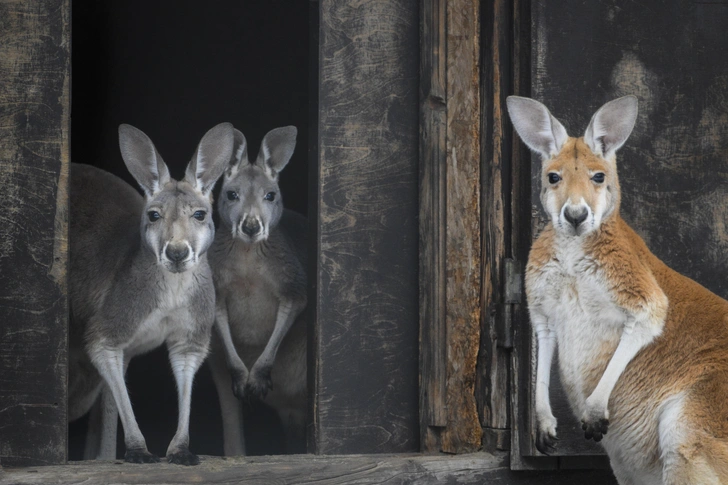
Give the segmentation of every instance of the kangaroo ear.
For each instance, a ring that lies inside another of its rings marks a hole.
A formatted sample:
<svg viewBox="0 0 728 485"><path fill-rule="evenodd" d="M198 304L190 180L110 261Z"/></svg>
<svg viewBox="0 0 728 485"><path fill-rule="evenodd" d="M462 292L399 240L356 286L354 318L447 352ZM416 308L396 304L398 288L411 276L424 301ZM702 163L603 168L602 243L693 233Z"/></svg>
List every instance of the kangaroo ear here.
<svg viewBox="0 0 728 485"><path fill-rule="evenodd" d="M544 160L551 158L559 153L568 138L568 134L563 126L549 111L542 103L529 98L510 96L506 99L508 111L512 122L522 141L532 150L539 153Z"/></svg>
<svg viewBox="0 0 728 485"><path fill-rule="evenodd" d="M594 153L607 158L611 156L626 142L634 127L638 112L638 101L635 96L629 95L611 101L602 106L593 116L584 136L584 140Z"/></svg>
<svg viewBox="0 0 728 485"><path fill-rule="evenodd" d="M249 164L247 148L247 142L245 137L241 131L235 129L233 130L234 136L234 142L233 153L228 167L226 173L228 177L234 176L240 168Z"/></svg>
<svg viewBox="0 0 728 485"><path fill-rule="evenodd" d="M288 126L274 129L267 133L263 139L256 163L261 166L264 166L271 177L275 179L289 161L294 151L296 143L297 129L293 126Z"/></svg>
<svg viewBox="0 0 728 485"><path fill-rule="evenodd" d="M191 184L205 196L209 195L216 182L230 164L233 155L234 139L233 126L229 123L221 123L209 130L202 138L195 153L186 170L185 180Z"/></svg>
<svg viewBox="0 0 728 485"><path fill-rule="evenodd" d="M169 170L149 137L139 129L127 124L120 124L119 129L119 143L122 157L129 171L144 191L148 198L159 192L164 185L170 180Z"/></svg>

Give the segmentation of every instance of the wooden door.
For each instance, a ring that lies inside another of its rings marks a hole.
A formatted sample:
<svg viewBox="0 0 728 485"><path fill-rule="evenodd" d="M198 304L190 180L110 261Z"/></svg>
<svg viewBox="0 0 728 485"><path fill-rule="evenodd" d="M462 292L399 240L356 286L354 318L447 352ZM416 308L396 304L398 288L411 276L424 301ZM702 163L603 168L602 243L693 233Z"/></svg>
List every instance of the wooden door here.
<svg viewBox="0 0 728 485"><path fill-rule="evenodd" d="M622 193L622 216L643 238L654 253L673 268L697 281L722 297L728 297L728 95L728 2L712 1L665 0L658 2L623 2L616 0L597 2L566 0L556 2L532 1L531 96L545 103L573 136L581 136L594 112L605 102L631 93L639 98L640 111L634 133L617 155ZM519 349L523 399L516 402L513 415L520 429L513 452L518 457L539 455L534 444L533 390L530 384L535 380L534 344L525 318L517 323L521 337ZM552 386L552 403L559 425L560 442L555 456L566 457L602 454L601 448L585 438L558 385ZM547 220L539 201L540 161L534 155L531 166L532 235L536 236Z"/></svg>

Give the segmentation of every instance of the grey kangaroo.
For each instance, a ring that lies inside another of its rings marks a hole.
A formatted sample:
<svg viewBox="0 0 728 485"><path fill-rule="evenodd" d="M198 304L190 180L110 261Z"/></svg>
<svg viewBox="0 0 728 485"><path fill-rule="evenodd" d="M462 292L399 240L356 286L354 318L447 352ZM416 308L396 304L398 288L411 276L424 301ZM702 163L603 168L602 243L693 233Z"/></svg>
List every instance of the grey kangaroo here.
<svg viewBox="0 0 728 485"><path fill-rule="evenodd" d="M209 130L202 139L181 181L173 180L163 160L150 139L141 131L128 125L119 126L119 142L124 163L144 191L144 198L131 186L112 174L90 166L73 164L71 183L71 227L70 296L71 314L69 380L69 420L75 420L92 410L86 447L86 458L116 459L117 415L121 417L126 444L125 461L137 463L158 462L159 458L149 452L134 415L124 379L130 359L166 343L178 393L178 428L166 452L169 463L195 465L200 461L188 448L191 391L194 376L207 354L214 321L215 293L207 252L214 238L211 190L229 163L234 145L233 125L225 122Z"/></svg>
<svg viewBox="0 0 728 485"><path fill-rule="evenodd" d="M212 342L212 353L209 360L219 397L223 421L224 451L227 456L245 454L241 405L237 398L256 394L278 412L285 430L287 451L303 451L306 401L306 325L303 311L307 304L306 287L306 218L296 213L284 209L278 183L279 174L289 161L294 151L297 131L294 126L271 130L264 138L255 163L249 163L245 137L236 129L234 155L225 173L218 205L221 224L210 252L210 263L213 269L217 295L216 328Z"/></svg>

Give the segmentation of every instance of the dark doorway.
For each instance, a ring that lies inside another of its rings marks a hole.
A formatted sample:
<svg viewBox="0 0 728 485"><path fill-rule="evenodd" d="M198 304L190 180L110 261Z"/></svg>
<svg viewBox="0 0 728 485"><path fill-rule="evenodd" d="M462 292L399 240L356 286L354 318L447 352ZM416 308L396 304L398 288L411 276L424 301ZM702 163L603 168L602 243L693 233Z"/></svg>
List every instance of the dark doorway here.
<svg viewBox="0 0 728 485"><path fill-rule="evenodd" d="M216 124L227 120L246 135L251 155L256 154L263 135L272 128L293 124L298 128L297 149L281 177L280 187L288 208L307 214L308 174L307 166L309 103L309 3L282 0L193 2L189 1L148 2L143 0L113 0L97 2L87 1L72 2L72 161L102 167L135 185L119 154L117 128L120 123L131 123L151 137L175 178L180 178L202 134ZM175 385L164 348L133 360L126 378L137 419L151 452L163 456L176 428L177 410ZM222 455L222 427L216 393L208 370L204 365L196 379L190 424L191 449L198 454ZM282 452L282 432L275 413L256 403L251 403L247 411L254 419L246 419L246 438L249 455ZM69 426L69 460L82 458L85 419ZM123 454L123 437L120 431L118 452Z"/></svg>

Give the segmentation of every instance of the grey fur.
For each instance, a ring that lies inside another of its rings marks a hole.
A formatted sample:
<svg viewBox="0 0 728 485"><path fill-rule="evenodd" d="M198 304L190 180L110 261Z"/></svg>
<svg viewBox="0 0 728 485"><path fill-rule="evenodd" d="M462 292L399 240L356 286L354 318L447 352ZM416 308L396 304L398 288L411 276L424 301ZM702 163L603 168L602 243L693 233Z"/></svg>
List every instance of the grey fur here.
<svg viewBox="0 0 728 485"><path fill-rule="evenodd" d="M118 177L91 166L73 164L71 183L71 236L70 297L71 311L69 393L69 420L85 415L95 403L86 449L86 457L115 458L117 409L124 427L127 461L140 462L159 461L148 450L133 413L124 381L124 375L130 359L166 343L178 388L179 414L178 429L167 451L167 459L172 463L197 464L199 459L188 450L189 411L192 381L208 350L215 309L215 296L211 270L207 260L207 251L214 238L210 189L227 165L233 152L233 126L226 122L213 128L202 139L183 181L171 180L168 170L151 141L143 132L124 124L119 129L121 151L126 164L145 192L145 198ZM153 211L159 212L159 220L151 221L149 215ZM183 257L169 259L176 248Z"/></svg>
<svg viewBox="0 0 728 485"><path fill-rule="evenodd" d="M278 185L278 174L288 162L295 147L296 127L274 129L265 136L255 164L248 161L245 137L235 129L236 155L225 175L218 205L221 224L210 252L210 263L213 269L217 296L216 331L213 336L210 363L219 396L223 418L225 455L245 454L240 403L237 399L252 394L261 397L279 413L285 429L289 451L301 451L305 428L306 384L306 324L303 311L307 303L306 288L306 221L304 217L283 208ZM244 232L245 221L253 220L260 228L255 235ZM274 201L264 199L268 193L275 193ZM227 196L230 191L236 194L237 198Z"/></svg>

